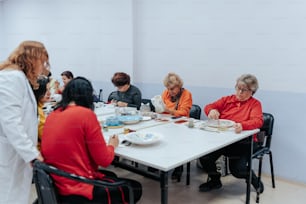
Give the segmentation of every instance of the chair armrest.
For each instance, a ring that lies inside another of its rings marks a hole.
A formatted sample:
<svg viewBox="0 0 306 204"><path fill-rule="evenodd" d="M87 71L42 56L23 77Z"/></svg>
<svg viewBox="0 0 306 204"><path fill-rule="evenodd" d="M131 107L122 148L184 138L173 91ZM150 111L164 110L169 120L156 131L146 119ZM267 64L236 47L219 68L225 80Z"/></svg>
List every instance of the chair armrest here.
<svg viewBox="0 0 306 204"><path fill-rule="evenodd" d="M127 181L119 181L112 183L104 181L93 179L89 179L82 176L80 176L66 172L55 167L44 163L37 160L35 160L34 163L34 168L42 169L47 172L49 173L56 174L56 175L72 179L73 180L85 183L91 184L96 186L107 187L111 187L126 186L130 187Z"/></svg>

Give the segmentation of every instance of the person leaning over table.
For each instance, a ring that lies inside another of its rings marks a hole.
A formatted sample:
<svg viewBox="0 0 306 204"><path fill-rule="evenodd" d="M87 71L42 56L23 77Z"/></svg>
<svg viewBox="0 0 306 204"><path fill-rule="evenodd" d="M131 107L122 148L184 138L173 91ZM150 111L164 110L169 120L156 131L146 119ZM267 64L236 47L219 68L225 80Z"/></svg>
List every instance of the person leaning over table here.
<svg viewBox="0 0 306 204"><path fill-rule="evenodd" d="M43 110L43 107L45 103L50 101L51 98L49 97L51 96L49 82L49 78L45 76L41 75L38 79L37 81L39 85L39 88L35 90L33 90L34 92L35 98L37 102L38 108L38 142L37 146L40 151L40 149L41 140L44 124L45 124L46 116Z"/></svg>
<svg viewBox="0 0 306 204"><path fill-rule="evenodd" d="M114 86L117 87L117 91L113 91L109 96L108 98L108 102L116 105L120 107L134 107L138 109L139 111L141 104L141 97L142 99L141 91L135 86L131 84L130 83L130 76L127 74L123 72L116 72L113 76L111 80Z"/></svg>
<svg viewBox="0 0 306 204"><path fill-rule="evenodd" d="M183 88L183 81L180 77L180 76L175 73L168 73L163 82L165 87L166 87L166 91L165 89L162 94L162 99L165 105L165 108L164 113L168 113L176 117L183 116L189 117L190 110L192 106L192 95L187 89ZM171 176L172 181L173 180L177 180L179 182L182 175L183 170L183 166L178 166L180 167L175 168Z"/></svg>
<svg viewBox="0 0 306 204"><path fill-rule="evenodd" d="M31 163L35 158L43 162L43 158L37 148L37 133L38 129L37 116L37 104L32 89L38 89L37 77L43 73L49 66L49 58L48 53L45 47L42 43L35 41L24 41L11 53L7 60L0 64L0 99L1 103L0 108L0 195L0 204L28 204L30 196L32 177L32 170Z"/></svg>
<svg viewBox="0 0 306 204"><path fill-rule="evenodd" d="M63 72L62 71L61 76L63 84L62 88L61 86L60 88L59 83L58 81L55 82L56 90L55 92L58 94L62 94L63 91L66 86L74 77L73 73L70 71L68 70Z"/></svg>
<svg viewBox="0 0 306 204"><path fill-rule="evenodd" d="M129 179L119 178L114 173L107 171L99 171L97 167L106 167L111 164L115 156L114 149L118 146L119 140L117 135L110 137L106 145L100 124L94 112L93 96L93 88L90 82L84 77L76 77L69 82L63 91L62 98L55 110L48 115L44 128L41 146L41 151L45 159L45 162L65 171L88 178L98 179L106 181L114 181L127 180L133 188L135 201L140 200L142 193L142 187L140 183L134 180ZM110 188L105 188L70 180L70 179L53 175L54 181L60 195L60 199L64 203L125 203L129 201L128 187Z"/></svg>
<svg viewBox="0 0 306 204"><path fill-rule="evenodd" d="M232 95L225 96L214 102L205 106L204 111L209 119L228 119L235 122L234 127L236 133L238 134L244 130L250 130L260 128L263 124L263 116L261 102L253 97L258 88L258 82L256 76L249 74L244 74L237 79L235 87L236 93ZM229 157L229 166L231 174L237 178L248 179L248 168L247 168L250 155L250 144L248 138L226 147L200 158L200 161L204 170L208 173L209 181L198 186L201 192L206 192L214 189L218 189L222 187L222 184L220 178L221 174L217 172L215 161L222 155ZM252 184L254 188L259 190L262 193L264 189L263 182L258 183L258 178L252 170ZM254 135L254 145L253 147L254 151L258 148L256 135Z"/></svg>

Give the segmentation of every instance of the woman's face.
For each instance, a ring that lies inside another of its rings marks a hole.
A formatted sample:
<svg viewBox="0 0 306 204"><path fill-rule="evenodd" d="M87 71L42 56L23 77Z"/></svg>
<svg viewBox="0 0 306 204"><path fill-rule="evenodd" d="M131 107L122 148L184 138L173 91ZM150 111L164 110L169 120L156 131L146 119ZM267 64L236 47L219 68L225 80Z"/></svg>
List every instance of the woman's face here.
<svg viewBox="0 0 306 204"><path fill-rule="evenodd" d="M38 76L43 75L45 73L50 72L48 71L49 67L49 63L47 61L43 60L40 60L40 59L36 61L35 66L35 75Z"/></svg>
<svg viewBox="0 0 306 204"><path fill-rule="evenodd" d="M179 94L179 93L181 89L182 88L176 85L173 86L168 86L167 89L169 93L170 96L173 97L174 97Z"/></svg>
<svg viewBox="0 0 306 204"><path fill-rule="evenodd" d="M119 92L125 92L129 89L130 85L128 84L126 84L122 86L118 86L117 89Z"/></svg>
<svg viewBox="0 0 306 204"><path fill-rule="evenodd" d="M67 77L68 76L62 75L62 80L65 87L69 81L70 81L72 80Z"/></svg>
<svg viewBox="0 0 306 204"><path fill-rule="evenodd" d="M238 83L235 88L236 90L236 98L240 101L245 101L249 99L252 95L252 90L249 89L246 84L242 83Z"/></svg>
<svg viewBox="0 0 306 204"><path fill-rule="evenodd" d="M50 83L48 83L46 89L47 87L45 95L44 94L44 98L43 96L40 101L43 103L51 101L50 100L51 95L50 88Z"/></svg>

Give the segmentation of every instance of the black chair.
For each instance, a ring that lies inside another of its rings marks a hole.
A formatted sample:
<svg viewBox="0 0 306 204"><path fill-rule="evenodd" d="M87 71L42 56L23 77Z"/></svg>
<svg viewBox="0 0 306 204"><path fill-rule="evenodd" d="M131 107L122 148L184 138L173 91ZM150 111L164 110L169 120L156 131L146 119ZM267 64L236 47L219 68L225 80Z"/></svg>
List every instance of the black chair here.
<svg viewBox="0 0 306 204"><path fill-rule="evenodd" d="M154 112L155 112L155 108L151 101L151 99L141 99L141 103L146 104L148 104L149 103L151 111Z"/></svg>
<svg viewBox="0 0 306 204"><path fill-rule="evenodd" d="M262 181L261 180L262 164L262 160L265 155L268 154L270 159L270 166L272 183L272 187L275 188L275 183L274 172L273 163L272 152L270 148L271 144L273 130L274 122L274 118L272 114L268 113L263 113L263 118L264 122L262 127L261 127L257 137L259 142L260 146L253 154L253 159L258 159L259 161L258 174L258 182ZM259 197L260 193L258 188L256 199L256 203L259 203Z"/></svg>
<svg viewBox="0 0 306 204"><path fill-rule="evenodd" d="M197 119L199 120L201 116L201 107L199 105L193 104L191 108L189 117L192 118Z"/></svg>
<svg viewBox="0 0 306 204"><path fill-rule="evenodd" d="M120 181L113 183L106 182L100 180L88 179L84 177L73 174L68 173L57 168L42 162L36 160L33 165L33 176L35 184L37 194L38 198L34 203L43 204L56 204L60 203L58 194L56 189L52 178L49 173L55 174L59 176L65 177L76 181L90 184L107 188L116 188L122 186L127 186L129 190L129 194L130 202L128 203L134 203L134 199L133 190L131 186L125 181Z"/></svg>

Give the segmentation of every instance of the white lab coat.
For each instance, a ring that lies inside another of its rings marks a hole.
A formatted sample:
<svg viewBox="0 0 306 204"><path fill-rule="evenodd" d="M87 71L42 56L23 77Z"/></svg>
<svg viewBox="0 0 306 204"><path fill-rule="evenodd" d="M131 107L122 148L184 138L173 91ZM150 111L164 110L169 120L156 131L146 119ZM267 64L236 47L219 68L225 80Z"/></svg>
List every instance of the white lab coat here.
<svg viewBox="0 0 306 204"><path fill-rule="evenodd" d="M37 105L32 89L24 73L18 70L0 70L0 204L28 204L31 190L32 172L32 168L29 162L34 159L40 154L36 147L38 130Z"/></svg>

